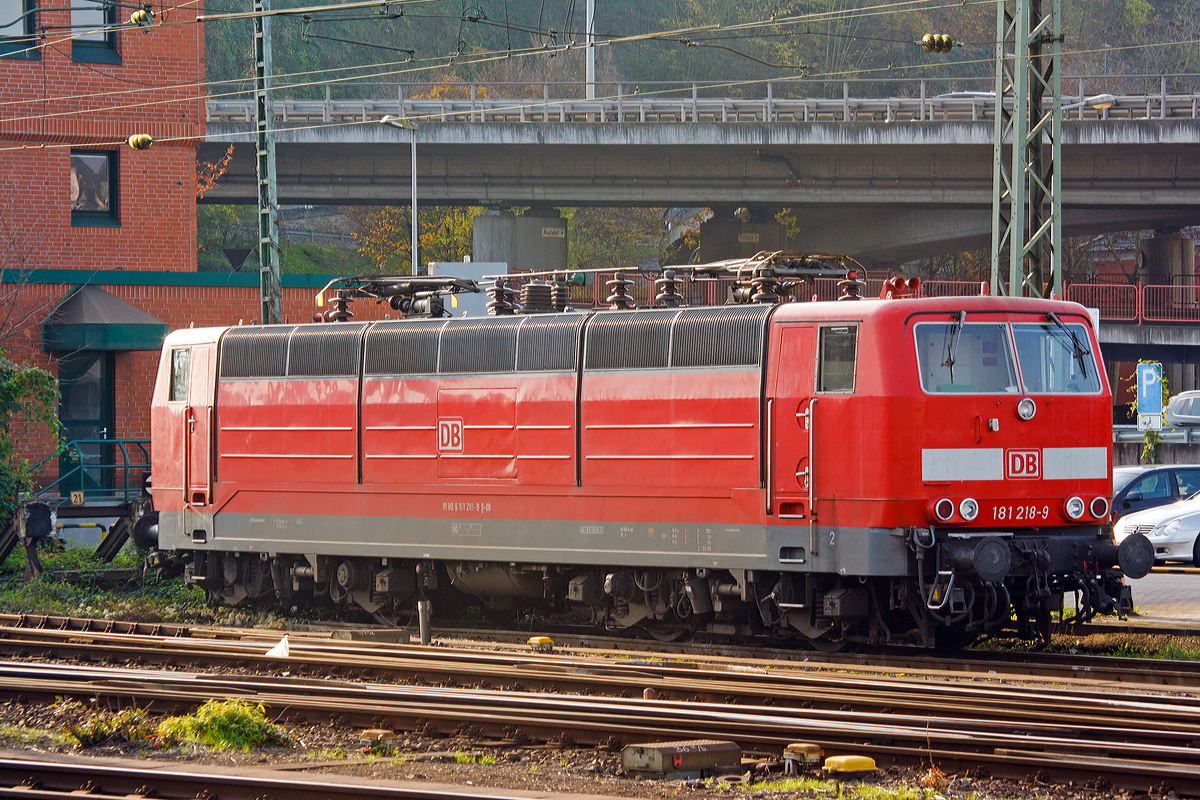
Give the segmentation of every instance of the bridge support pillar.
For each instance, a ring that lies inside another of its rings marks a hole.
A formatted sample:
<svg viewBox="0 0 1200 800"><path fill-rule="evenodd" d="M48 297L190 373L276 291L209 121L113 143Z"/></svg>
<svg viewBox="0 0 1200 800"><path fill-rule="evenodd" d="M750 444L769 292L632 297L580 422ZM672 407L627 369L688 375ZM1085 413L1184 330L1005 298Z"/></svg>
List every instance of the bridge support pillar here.
<svg viewBox="0 0 1200 800"><path fill-rule="evenodd" d="M1157 235L1142 242L1139 249L1139 276L1143 283L1150 285L1193 285L1195 273L1195 245L1193 240L1178 233Z"/></svg>
<svg viewBox="0 0 1200 800"><path fill-rule="evenodd" d="M567 222L556 209L535 209L516 217L511 210L491 212L475 218L472 233L472 257L474 261L507 263L510 271L565 271L567 267Z"/></svg>
<svg viewBox="0 0 1200 800"><path fill-rule="evenodd" d="M803 241L803 233L798 241L789 239L783 225L773 221L743 221L733 217L719 218L715 217L700 224L700 258L705 261L752 257L760 251L775 251L789 249L800 249Z"/></svg>

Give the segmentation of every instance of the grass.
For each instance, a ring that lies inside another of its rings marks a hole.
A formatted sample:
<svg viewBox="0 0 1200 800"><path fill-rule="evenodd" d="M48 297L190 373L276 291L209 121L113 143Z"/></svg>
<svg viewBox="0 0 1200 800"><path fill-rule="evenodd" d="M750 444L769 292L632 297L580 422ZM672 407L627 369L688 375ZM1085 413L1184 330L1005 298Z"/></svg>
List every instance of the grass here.
<svg viewBox="0 0 1200 800"><path fill-rule="evenodd" d="M322 761L339 760L349 758L347 751L342 748L336 748L334 749L324 749L315 751L311 751L306 755L312 760Z"/></svg>
<svg viewBox="0 0 1200 800"><path fill-rule="evenodd" d="M80 580L68 580L45 575L42 579L24 580L26 553L17 547L0 567L0 613L58 615L130 621L250 627L284 630L309 621L309 616L293 612L207 606L202 589L185 584L181 577L163 581L138 578L124 585L95 585L86 578L102 570L116 568L140 568L146 554L130 543L126 544L110 564L99 561L89 547L63 548L58 541L46 547L39 546L39 558L46 570L80 570Z"/></svg>
<svg viewBox="0 0 1200 800"><path fill-rule="evenodd" d="M102 745L125 744L154 748L170 747L183 743L202 744L218 750L237 749L244 751L267 745L291 745L291 739L285 730L266 718L264 707L239 699L225 701L210 700L191 715L169 717L156 724L152 723L143 709L131 708L115 712L94 709L82 722L65 725L60 739L83 749ZM82 711L85 706L74 700L61 701L57 704L69 711Z"/></svg>
<svg viewBox="0 0 1200 800"><path fill-rule="evenodd" d="M115 713L97 712L91 715L83 723L67 725L63 732L63 736L78 747L86 748L108 743L143 745L151 744L157 742L158 732L155 726L151 724L143 710L136 708L130 708Z"/></svg>
<svg viewBox="0 0 1200 800"><path fill-rule="evenodd" d="M32 746L37 746L41 747L66 743L74 743L65 733L58 733L41 729L18 726L7 724L0 724L0 743L7 745Z"/></svg>
<svg viewBox="0 0 1200 800"><path fill-rule="evenodd" d="M216 749L238 749L244 751L267 745L287 745L292 742L286 731L266 718L264 707L239 699L232 699L226 701L210 700L191 715L166 718L158 727L157 732L163 743L187 742L203 744Z"/></svg>

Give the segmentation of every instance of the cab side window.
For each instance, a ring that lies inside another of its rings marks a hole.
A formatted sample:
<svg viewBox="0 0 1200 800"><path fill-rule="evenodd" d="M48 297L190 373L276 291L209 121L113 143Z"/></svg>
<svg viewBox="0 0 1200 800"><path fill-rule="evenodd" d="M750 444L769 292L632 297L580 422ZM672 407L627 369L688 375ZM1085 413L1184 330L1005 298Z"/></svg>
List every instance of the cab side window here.
<svg viewBox="0 0 1200 800"><path fill-rule="evenodd" d="M820 360L818 376L818 392L840 392L853 393L855 385L855 375L857 332L857 326L839 326L820 328Z"/></svg>
<svg viewBox="0 0 1200 800"><path fill-rule="evenodd" d="M169 401L177 401L182 402L188 400L188 391L190 372L190 348L172 349L171 360L171 376Z"/></svg>
<svg viewBox="0 0 1200 800"><path fill-rule="evenodd" d="M1200 490L1200 469L1179 469L1174 472L1178 490L1178 494L1182 498L1188 497Z"/></svg>
<svg viewBox="0 0 1200 800"><path fill-rule="evenodd" d="M1138 492L1142 494L1143 499L1155 499L1168 498L1172 496L1168 472L1159 472L1142 478L1131 488L1130 493Z"/></svg>

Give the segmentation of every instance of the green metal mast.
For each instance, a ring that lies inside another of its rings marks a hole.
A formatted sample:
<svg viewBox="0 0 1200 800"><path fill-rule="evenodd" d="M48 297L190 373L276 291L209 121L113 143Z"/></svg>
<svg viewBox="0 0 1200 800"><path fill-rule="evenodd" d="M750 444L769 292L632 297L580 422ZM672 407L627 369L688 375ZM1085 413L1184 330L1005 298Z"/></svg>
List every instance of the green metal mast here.
<svg viewBox="0 0 1200 800"><path fill-rule="evenodd" d="M281 306L275 151L271 105L272 62L270 24L270 0L254 0L254 35L256 72L255 89L259 238L261 318L262 324L278 324L281 320Z"/></svg>
<svg viewBox="0 0 1200 800"><path fill-rule="evenodd" d="M1062 296L1061 225L1061 165L1062 125L1061 82L1061 0L997 0L996 81L996 102L993 169L993 217L991 267L991 293L1015 296ZM1008 249L1007 275L1000 260Z"/></svg>

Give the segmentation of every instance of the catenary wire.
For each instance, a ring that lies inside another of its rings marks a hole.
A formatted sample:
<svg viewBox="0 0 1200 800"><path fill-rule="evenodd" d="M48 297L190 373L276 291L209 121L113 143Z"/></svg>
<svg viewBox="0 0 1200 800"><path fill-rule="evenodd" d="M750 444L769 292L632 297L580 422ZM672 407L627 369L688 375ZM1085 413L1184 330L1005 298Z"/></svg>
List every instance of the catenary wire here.
<svg viewBox="0 0 1200 800"><path fill-rule="evenodd" d="M307 86L315 86L403 74L421 70L442 68L453 62L439 58L422 61L437 61L437 64L406 70L389 71L316 82L303 82L275 86L277 90ZM44 118L48 117L95 113L183 101L190 102L195 97L186 97L152 101L130 105L34 115L6 119L1 121L14 121ZM1085 50L1065 51L1063 55L1083 54L1119 50L1130 50L1160 47L1181 46L1196 43L1192 41L1181 41L1132 45L1115 48L1100 48ZM459 60L460 64L484 63L495 59L491 57L495 52L503 53L507 57L513 55L525 56L543 54L548 51L544 48L530 48L523 51L484 51L472 56L484 56L484 59L472 58L465 61ZM633 41L661 39L669 33L658 32L597 41L594 46L607 46ZM135 92L183 88L212 85L207 83L197 83L158 87L149 87L142 89L121 90L113 92L94 93L88 97L103 97ZM856 75L886 71L929 68L940 64L917 64L853 70ZM389 65L363 65L356 67L345 67L326 70L314 70L302 73L283 74L276 77L288 77L292 75L320 74L332 71L344 71ZM50 102L65 98L44 98L33 100L9 101L0 105ZM992 59L958 60L954 65L965 65L979 63L990 63ZM845 75L844 71L830 73L810 73L808 77L831 76ZM213 97L242 95L247 92L243 90ZM884 4L890 6L910 6L912 2ZM760 23L748 23L742 26L757 24L769 25L776 24L767 20ZM558 51L569 50L573 47L569 45L554 49ZM713 30L717 25L702 26L702 30ZM670 33L689 32L698 29L690 28ZM977 0L974 4L982 4L988 0ZM246 79L237 79L234 83L244 83ZM944 7L960 6L964 4L955 3ZM410 64L409 60L392 64ZM180 5L180 7L193 4L189 2ZM788 80L788 78L777 78L776 80ZM928 0L915 0L919 2L928 2ZM408 0L419 2L424 0Z"/></svg>

